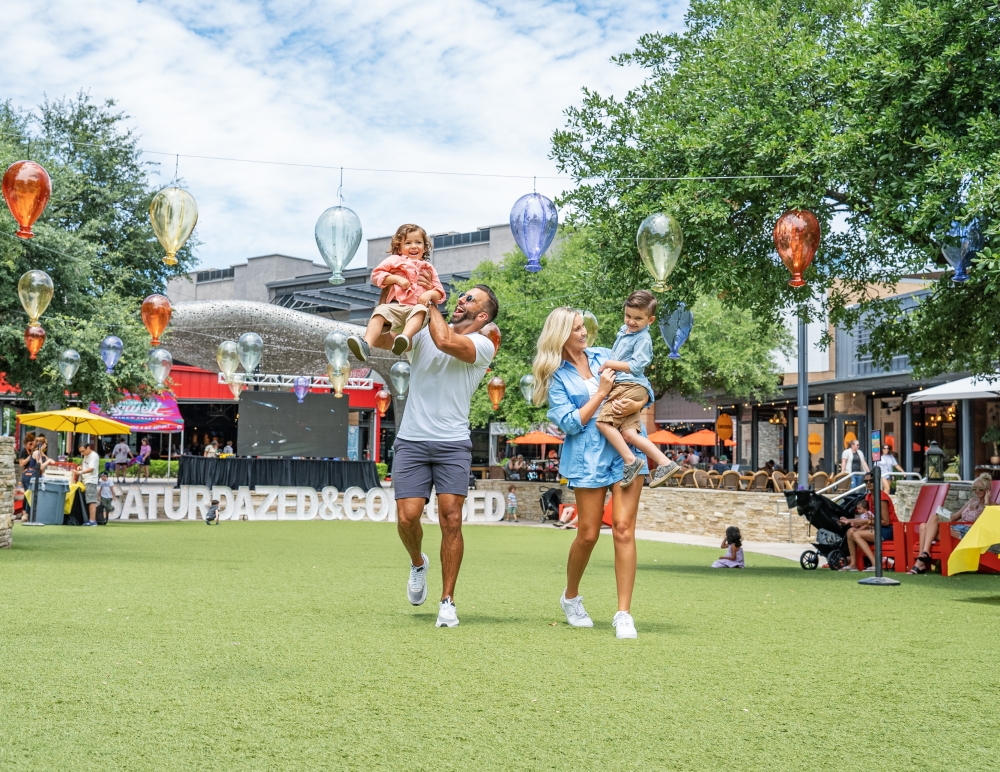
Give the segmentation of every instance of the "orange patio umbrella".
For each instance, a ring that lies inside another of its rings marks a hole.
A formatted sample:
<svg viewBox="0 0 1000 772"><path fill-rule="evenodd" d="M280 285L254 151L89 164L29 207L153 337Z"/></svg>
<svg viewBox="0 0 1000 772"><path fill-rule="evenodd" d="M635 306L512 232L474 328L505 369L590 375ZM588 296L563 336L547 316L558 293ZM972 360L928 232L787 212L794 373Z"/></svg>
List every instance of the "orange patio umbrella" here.
<svg viewBox="0 0 1000 772"><path fill-rule="evenodd" d="M716 433L710 430L704 429L679 439L682 444L697 446L715 446L719 444Z"/></svg>
<svg viewBox="0 0 1000 772"><path fill-rule="evenodd" d="M563 444L564 440L558 437L541 432L534 431L516 438L512 440L513 444L534 444L538 445L559 444Z"/></svg>
<svg viewBox="0 0 1000 772"><path fill-rule="evenodd" d="M683 440L679 436L668 430L661 429L648 436L648 439L654 443L659 444L683 444Z"/></svg>

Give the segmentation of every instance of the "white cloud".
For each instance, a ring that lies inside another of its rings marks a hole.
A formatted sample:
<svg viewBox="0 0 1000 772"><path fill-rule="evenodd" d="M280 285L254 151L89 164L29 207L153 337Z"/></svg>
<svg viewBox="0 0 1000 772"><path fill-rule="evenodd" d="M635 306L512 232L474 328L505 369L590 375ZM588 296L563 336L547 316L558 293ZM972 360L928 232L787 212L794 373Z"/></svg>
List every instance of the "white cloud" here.
<svg viewBox="0 0 1000 772"><path fill-rule="evenodd" d="M145 149L185 154L345 166L537 175L557 173L548 157L552 132L564 124L563 109L579 101L582 86L617 95L640 82L641 72L611 65L609 57L632 48L639 34L678 29L686 2L474 0L331 2L184 0L51 1L44 4L20 4L6 9L7 36L0 71L9 98L24 108L83 89L97 99L114 98L131 119ZM319 259L311 233L318 214L336 203L338 171L226 162L180 157L180 175L199 203L199 258L205 267L223 267L252 255L279 252ZM414 220L432 231L462 230L505 221L513 201L530 189L531 181L347 171L344 202L359 214L367 237L386 235L402 222ZM174 158L150 154L160 165L161 182L173 178ZM566 183L539 179L538 191L554 197Z"/></svg>

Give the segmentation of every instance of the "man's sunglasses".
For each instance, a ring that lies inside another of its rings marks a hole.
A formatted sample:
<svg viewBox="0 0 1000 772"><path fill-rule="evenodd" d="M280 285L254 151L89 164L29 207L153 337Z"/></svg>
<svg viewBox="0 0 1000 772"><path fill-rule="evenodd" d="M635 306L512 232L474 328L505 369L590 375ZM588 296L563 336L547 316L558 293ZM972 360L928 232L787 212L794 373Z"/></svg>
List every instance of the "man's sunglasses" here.
<svg viewBox="0 0 1000 772"><path fill-rule="evenodd" d="M476 302L476 298L470 293L462 294L458 295L457 302L463 302L463 301L467 303L472 302Z"/></svg>

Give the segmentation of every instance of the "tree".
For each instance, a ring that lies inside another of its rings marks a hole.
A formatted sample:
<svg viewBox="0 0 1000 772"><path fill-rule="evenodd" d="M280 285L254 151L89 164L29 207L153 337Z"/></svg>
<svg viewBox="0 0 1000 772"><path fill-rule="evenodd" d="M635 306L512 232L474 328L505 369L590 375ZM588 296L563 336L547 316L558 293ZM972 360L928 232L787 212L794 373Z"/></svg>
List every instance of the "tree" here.
<svg viewBox="0 0 1000 772"><path fill-rule="evenodd" d="M612 346L623 319L623 302L631 288L622 288L601 275L593 255L595 247L588 231L565 229L551 256L543 258L543 270L533 274L524 270L526 259L519 249L507 254L502 264L485 263L476 268L463 291L476 284L486 284L496 292L500 307L497 323L502 333L502 343L489 376L500 375L507 384L506 396L495 413L487 396L485 379L474 396L470 418L473 426L484 426L491 421L503 421L523 428L545 419L546 408L531 407L523 398L518 385L521 377L531 372L538 337L548 313L559 305L591 310L599 320L598 346ZM748 313L726 308L714 297L701 297L694 302L695 326L679 360L672 360L655 324L650 331L654 341L654 362L647 371L657 397L672 391L703 402L707 393L716 392L761 398L774 392L779 374L772 354L790 345L790 337L782 324L762 325L753 321Z"/></svg>
<svg viewBox="0 0 1000 772"><path fill-rule="evenodd" d="M582 105L567 110L568 126L554 135L552 152L560 167L581 181L562 201L594 235L602 273L627 286L645 280L634 248L636 228L649 213L668 210L682 223L686 245L666 301L718 295L725 307L749 310L756 319L774 321L783 310L818 297L832 323L851 327L863 318L876 328L870 351L884 364L893 354L908 353L927 371L969 368L995 370L1000 348L995 322L980 317L998 298L982 274L956 296L939 289L917 314L901 321L898 303L877 298L879 288L943 262L937 241L953 222L980 218L989 237L997 232L995 210L1000 188L1000 58L1000 4L971 0L692 0L683 34L643 36L634 52L617 58L618 63L648 69L646 81L620 101L585 90ZM774 251L771 233L777 217L788 207L808 207L819 217L825 236L803 289L792 289ZM931 329L964 329L983 332L976 352L942 352Z"/></svg>
<svg viewBox="0 0 1000 772"><path fill-rule="evenodd" d="M175 269L165 265L149 222L148 209L154 190L149 184L148 165L141 160L136 138L125 126L126 116L114 111L114 103L95 104L83 93L73 100L46 101L34 113L20 111L8 103L0 104L0 164L3 168L24 157L42 163L53 180L52 200L34 228L37 237L27 242L14 237L15 224L8 212L0 218L0 371L28 397L43 407L70 399L56 366L59 353L71 347L81 354L81 366L72 384L73 400L109 405L117 400L122 389L135 393L148 392L154 383L144 364L150 340L142 325L139 311L142 299L151 292L163 291L168 277L184 271L192 261L190 246L184 250ZM17 295L16 283L25 270L44 269L52 279L56 290L51 304L41 320L48 337L36 361L30 361L22 339L27 320ZM125 345L123 356L113 375L106 375L98 354L99 342L108 334L118 335Z"/></svg>

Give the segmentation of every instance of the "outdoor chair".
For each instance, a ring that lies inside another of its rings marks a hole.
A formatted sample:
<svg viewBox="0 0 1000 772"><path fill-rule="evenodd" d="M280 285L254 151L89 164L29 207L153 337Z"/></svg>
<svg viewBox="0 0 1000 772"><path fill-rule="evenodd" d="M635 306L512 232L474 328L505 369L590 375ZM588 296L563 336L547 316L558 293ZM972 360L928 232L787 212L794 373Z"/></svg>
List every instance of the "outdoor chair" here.
<svg viewBox="0 0 1000 772"><path fill-rule="evenodd" d="M771 475L775 492L783 492L786 490L792 490L793 488L792 480L783 473L779 472L775 472Z"/></svg>
<svg viewBox="0 0 1000 772"><path fill-rule="evenodd" d="M830 481L839 483L833 492L836 493L840 493L847 492L851 487L851 475L847 474L840 474L836 476Z"/></svg>
<svg viewBox="0 0 1000 772"><path fill-rule="evenodd" d="M698 469L694 471L693 476L695 487L705 489L714 488L707 473L703 470Z"/></svg>
<svg viewBox="0 0 1000 772"><path fill-rule="evenodd" d="M809 478L810 487L817 491L821 490L829 485L829 475L825 472L817 472Z"/></svg>
<svg viewBox="0 0 1000 772"><path fill-rule="evenodd" d="M680 487L692 488L697 487L694 480L695 470L693 469L688 469L681 474L680 484L679 482Z"/></svg>
<svg viewBox="0 0 1000 772"><path fill-rule="evenodd" d="M728 470L722 474L720 488L727 490L732 490L739 491L743 490L742 480L738 471Z"/></svg>
<svg viewBox="0 0 1000 772"><path fill-rule="evenodd" d="M993 480L991 484L991 490L989 500L989 504L1000 504L1000 480Z"/></svg>
<svg viewBox="0 0 1000 772"><path fill-rule="evenodd" d="M917 525L937 522L937 511L943 504L951 485L946 484L925 484L921 488L909 519L905 526L905 537L904 555L906 570L910 569L919 553L919 545L920 541ZM950 523L938 523L938 539L932 546L930 552L931 560L941 560L941 575L948 576L947 562L952 550L959 540L951 536Z"/></svg>
<svg viewBox="0 0 1000 772"><path fill-rule="evenodd" d="M769 480L768 474L763 471L759 471L754 474L748 486L748 490L766 492Z"/></svg>
<svg viewBox="0 0 1000 772"><path fill-rule="evenodd" d="M711 486L716 489L720 488L721 482L721 474L714 470L709 470L708 475Z"/></svg>

